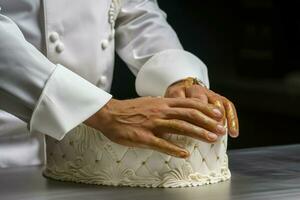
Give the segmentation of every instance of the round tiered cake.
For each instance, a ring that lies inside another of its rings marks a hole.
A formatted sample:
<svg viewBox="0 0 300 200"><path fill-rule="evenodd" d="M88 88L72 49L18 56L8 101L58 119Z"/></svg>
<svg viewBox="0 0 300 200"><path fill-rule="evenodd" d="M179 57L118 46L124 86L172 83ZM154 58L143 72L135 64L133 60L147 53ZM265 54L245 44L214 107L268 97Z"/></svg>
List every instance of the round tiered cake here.
<svg viewBox="0 0 300 200"><path fill-rule="evenodd" d="M97 184L119 186L163 187L178 187L197 186L225 181L230 178L230 172L228 168L228 161L226 152L227 142L227 135L222 136L213 145L184 136L176 135L170 135L168 139L173 142L188 149L191 155L186 159L177 158L151 150L123 146L112 142L108 139L100 132L82 124L74 129L65 136L63 140L58 141L49 137L46 138L47 151L47 164L43 175L57 180L77 182L91 184Z"/></svg>

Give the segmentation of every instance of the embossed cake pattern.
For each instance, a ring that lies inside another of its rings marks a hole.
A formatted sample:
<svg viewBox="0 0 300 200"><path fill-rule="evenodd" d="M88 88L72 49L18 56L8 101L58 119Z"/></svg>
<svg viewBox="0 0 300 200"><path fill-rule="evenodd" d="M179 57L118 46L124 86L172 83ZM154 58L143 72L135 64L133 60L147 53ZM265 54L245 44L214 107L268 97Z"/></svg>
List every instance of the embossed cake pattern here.
<svg viewBox="0 0 300 200"><path fill-rule="evenodd" d="M230 172L228 168L228 161L226 152L227 144L227 135L220 137L216 143L210 144L187 137L178 135L169 135L169 140L189 150L192 155L186 159L177 158L151 150L123 146L110 141L101 133L96 130L84 125L80 125L67 134L63 140L57 141L49 137L46 138L47 150L47 164L43 175L57 180L77 182L91 184L122 186L161 187L180 187L197 186L215 183L230 179Z"/></svg>

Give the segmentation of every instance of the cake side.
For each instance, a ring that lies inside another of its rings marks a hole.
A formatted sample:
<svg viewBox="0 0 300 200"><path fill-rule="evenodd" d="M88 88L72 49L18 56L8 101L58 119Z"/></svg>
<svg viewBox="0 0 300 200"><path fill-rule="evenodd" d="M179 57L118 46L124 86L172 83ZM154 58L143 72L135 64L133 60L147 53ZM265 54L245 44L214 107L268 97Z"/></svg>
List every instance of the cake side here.
<svg viewBox="0 0 300 200"><path fill-rule="evenodd" d="M227 143L227 136L222 136L215 144L210 144L193 139L188 137L176 135L170 135L169 140L188 149L192 155L186 159L177 158L151 150L136 148L132 148L116 144L107 139L104 135L97 131L84 125L80 125L69 133L61 142L48 137L46 138L47 148L47 164L43 175L57 180L78 182L91 184L132 186L149 187L179 187L196 186L215 183L230 179L230 172L228 168L228 161L226 153Z"/></svg>

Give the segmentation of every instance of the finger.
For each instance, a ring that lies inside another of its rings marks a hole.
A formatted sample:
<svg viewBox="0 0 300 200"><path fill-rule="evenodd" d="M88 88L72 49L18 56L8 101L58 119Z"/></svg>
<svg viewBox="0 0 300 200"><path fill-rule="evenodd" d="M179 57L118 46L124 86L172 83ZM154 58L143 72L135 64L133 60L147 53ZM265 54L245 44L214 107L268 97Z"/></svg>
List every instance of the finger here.
<svg viewBox="0 0 300 200"><path fill-rule="evenodd" d="M190 155L188 151L187 150L176 145L164 139L156 137L152 132L148 132L148 133L141 130L140 131L139 129L138 136L134 134L133 137L129 137L125 139L124 138L114 141L115 142L122 145L132 147L137 147L146 149L150 149L154 150L174 156L182 158L186 158Z"/></svg>
<svg viewBox="0 0 300 200"><path fill-rule="evenodd" d="M170 107L183 108L191 108L199 111L210 117L215 119L218 120L222 119L223 115L223 112L217 107L213 105L206 104L202 102L198 99L194 98L187 98L183 99L178 98L174 99L169 99L167 100L168 104Z"/></svg>
<svg viewBox="0 0 300 200"><path fill-rule="evenodd" d="M182 158L187 158L190 154L187 150L180 147L176 145L161 138L153 136L150 140L148 140L146 144L148 145L148 147L154 150L177 157Z"/></svg>
<svg viewBox="0 0 300 200"><path fill-rule="evenodd" d="M218 137L217 135L197 126L195 126L187 122L180 120L172 119L174 120L166 120L160 119L155 122L156 127L154 131L157 133L170 133L188 136L202 141L211 143L216 141Z"/></svg>
<svg viewBox="0 0 300 200"><path fill-rule="evenodd" d="M233 103L226 99L224 102L225 109L226 111L226 115L229 131L230 136L233 137L238 137L239 133L239 126L237 114L235 107Z"/></svg>
<svg viewBox="0 0 300 200"><path fill-rule="evenodd" d="M185 91L186 97L191 98L195 98L199 99L202 103L207 104L208 102L208 98L203 89L204 88L202 88L198 85L194 85L188 88L186 88L186 93Z"/></svg>
<svg viewBox="0 0 300 200"><path fill-rule="evenodd" d="M218 108L220 108L218 109L222 112L222 116L221 121L224 126L225 124L226 117L225 114L225 110L222 99L219 96L211 95L209 96L208 97L208 101L211 105L212 104Z"/></svg>
<svg viewBox="0 0 300 200"><path fill-rule="evenodd" d="M187 108L170 108L172 109L168 109L165 113L166 118L169 119L177 119L188 122L194 125L205 129L209 131L217 134L222 135L226 133L226 129L225 128L222 124L199 111L195 109Z"/></svg>
<svg viewBox="0 0 300 200"><path fill-rule="evenodd" d="M186 97L185 92L183 88L175 90L171 91L168 91L165 95L165 97L172 98L184 98Z"/></svg>

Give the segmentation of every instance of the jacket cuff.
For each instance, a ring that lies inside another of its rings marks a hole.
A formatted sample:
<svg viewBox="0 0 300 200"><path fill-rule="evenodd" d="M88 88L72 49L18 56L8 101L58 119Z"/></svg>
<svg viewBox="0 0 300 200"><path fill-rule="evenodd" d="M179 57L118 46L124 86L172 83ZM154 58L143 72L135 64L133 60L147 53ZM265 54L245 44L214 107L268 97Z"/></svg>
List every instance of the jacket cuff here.
<svg viewBox="0 0 300 200"><path fill-rule="evenodd" d="M65 134L95 113L109 101L112 96L108 93L102 90L61 65L57 65L57 66L53 73L47 82L44 88L32 115L29 127L30 133L40 133L48 135L56 139L61 140Z"/></svg>
<svg viewBox="0 0 300 200"><path fill-rule="evenodd" d="M137 93L141 96L164 96L166 89L172 84L187 77L194 77L199 79L209 88L209 83L206 65L198 58L192 54L186 51L178 49L169 49L156 54L145 63L137 75L136 82L136 87Z"/></svg>

